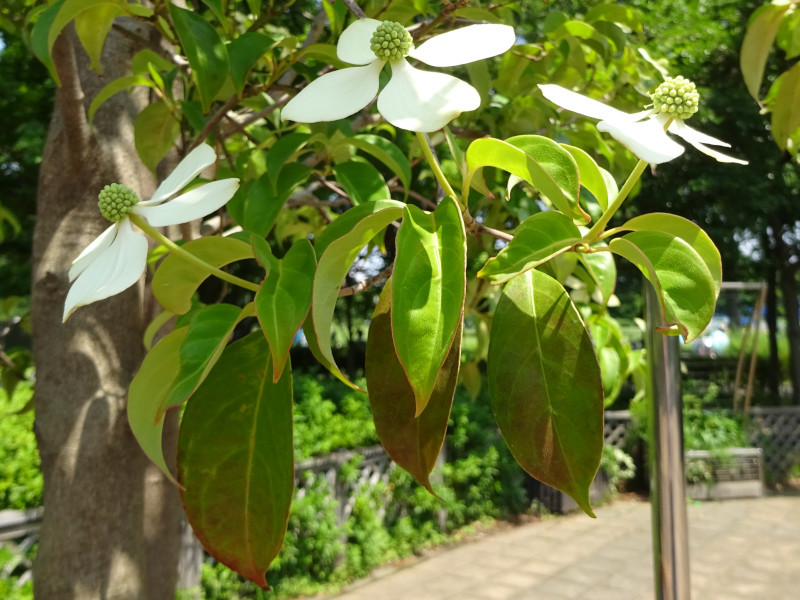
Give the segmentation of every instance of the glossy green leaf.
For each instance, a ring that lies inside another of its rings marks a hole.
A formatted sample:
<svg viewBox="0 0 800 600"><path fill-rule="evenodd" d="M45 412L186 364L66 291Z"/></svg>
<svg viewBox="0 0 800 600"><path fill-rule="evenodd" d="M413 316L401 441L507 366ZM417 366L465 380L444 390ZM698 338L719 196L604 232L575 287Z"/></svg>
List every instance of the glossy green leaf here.
<svg viewBox="0 0 800 600"><path fill-rule="evenodd" d="M180 428L178 453L179 479L184 510L195 533L205 548L215 559L264 588L268 588L265 572L283 544L294 486L292 428L292 393L291 372L288 367L279 381L273 384L271 361L266 340L261 332L255 332L228 347L215 367L187 405Z"/></svg>
<svg viewBox="0 0 800 600"><path fill-rule="evenodd" d="M519 136L511 139L516 143L489 138L482 138L472 142L466 152L470 181L478 169L489 166L505 170L532 185L560 211L568 216L585 220L589 218L578 206L579 190L577 166L571 155L551 140L538 136Z"/></svg>
<svg viewBox="0 0 800 600"><path fill-rule="evenodd" d="M170 480L177 483L166 464L162 449L163 417L157 418L180 368L180 348L187 335L189 328L183 327L170 333L157 343L147 354L139 370L130 384L127 407L128 420L132 431L145 453L162 471Z"/></svg>
<svg viewBox="0 0 800 600"><path fill-rule="evenodd" d="M667 213L650 213L629 219L620 229L638 231L651 231L668 233L683 240L693 248L700 256L708 269L714 282L715 298L718 296L722 279L722 265L720 253L709 236L699 226L685 218Z"/></svg>
<svg viewBox="0 0 800 600"><path fill-rule="evenodd" d="M509 282L504 288L493 318L488 360L488 378L491 400L497 424L514 458L533 477L570 495L587 514L594 516L589 501L589 487L598 469L603 447L603 390L600 370L590 338L577 310L560 284L538 270L529 270Z"/></svg>
<svg viewBox="0 0 800 600"><path fill-rule="evenodd" d="M336 301L341 285L354 261L364 246L389 224L403 215L403 202L385 201L380 203L366 203L353 208L333 222L319 239L315 248L318 258L318 263L314 281L312 304L309 317L312 332L308 332L308 327L304 326L309 345L316 358L338 378L355 389L360 389L350 382L337 366L331 348L331 329Z"/></svg>
<svg viewBox="0 0 800 600"><path fill-rule="evenodd" d="M269 344L273 362L273 377L276 382L282 375L293 339L306 318L311 304L314 277L316 265L315 253L309 241L302 238L294 244L282 259L275 261L268 276L257 293L255 300L258 320Z"/></svg>
<svg viewBox="0 0 800 600"><path fill-rule="evenodd" d="M256 32L246 32L226 46L229 58L231 75L237 95L241 97L248 74L258 61L275 43L274 39ZM226 18L223 22L228 22Z"/></svg>
<svg viewBox="0 0 800 600"><path fill-rule="evenodd" d="M532 215L520 224L515 231L513 240L494 257L490 259L479 272L478 276L495 285L505 282L514 277L551 259L552 257L570 247L581 239L580 232L571 219L558 212L548 211Z"/></svg>
<svg viewBox="0 0 800 600"><path fill-rule="evenodd" d="M334 172L337 180L342 186L355 204L386 199L390 199L390 192L380 172L371 164L366 162L348 161L334 166Z"/></svg>
<svg viewBox="0 0 800 600"><path fill-rule="evenodd" d="M173 253L165 258L155 273L152 283L152 289L155 296L164 309L179 315L185 314L191 309L193 296L199 286L210 274L209 270L189 262L181 256ZM254 257L251 246L247 243L231 237L212 237L199 238L185 244L181 247L215 267L220 267L235 261Z"/></svg>
<svg viewBox="0 0 800 600"><path fill-rule="evenodd" d="M322 255L330 243L344 236L358 223L373 213L381 212L387 210L393 210L398 220L401 216L406 204L393 200L381 200L356 206L348 210L334 220L320 235L315 241L315 250L318 257Z"/></svg>
<svg viewBox="0 0 800 600"><path fill-rule="evenodd" d="M54 22L64 4L65 0L59 0L41 12L32 29L31 34L31 46L34 53L39 60L43 63L58 86L62 85L59 78L52 59L51 51L52 47L49 43L49 36Z"/></svg>
<svg viewBox="0 0 800 600"><path fill-rule="evenodd" d="M774 39L780 27L783 17L790 8L791 4L768 4L757 9L750 18L740 52L740 67L745 84L749 92L754 99L759 100L759 92L767 59L772 49Z"/></svg>
<svg viewBox="0 0 800 600"><path fill-rule="evenodd" d="M427 213L412 205L406 207L396 241L396 256L393 274L393 292L391 318L396 352L416 396L416 416L423 412L433 392L439 372L448 354L457 330L463 318L466 280L466 237L460 209L453 199L448 197L443 200L433 213Z"/></svg>
<svg viewBox="0 0 800 600"><path fill-rule="evenodd" d="M235 327L243 319L254 314L254 307L252 303L242 308L228 304L218 304L202 307L193 314L186 337L180 349L180 369L166 398L163 402L155 419L160 420L169 408L179 405L189 398L206 377L219 358L232 335Z"/></svg>
<svg viewBox="0 0 800 600"><path fill-rule="evenodd" d="M800 128L800 61L791 68L782 74L773 85L777 87L777 92L770 105L772 110L771 117L771 127L773 136L780 150L786 150L789 138Z"/></svg>
<svg viewBox="0 0 800 600"><path fill-rule="evenodd" d="M100 90L97 95L93 98L88 111L88 118L91 123L96 112L104 102L117 93L136 86L145 86L155 88L154 82L147 78L137 75L131 75L119 78L111 82Z"/></svg>
<svg viewBox="0 0 800 600"><path fill-rule="evenodd" d="M461 329L460 325L448 355L438 375L429 403L423 412L417 417L415 394L396 355L391 328L391 278L383 289L370 323L365 368L370 404L377 433L382 445L394 462L407 471L422 485L433 494L429 477L437 461L445 436L458 377L461 343Z"/></svg>
<svg viewBox="0 0 800 600"><path fill-rule="evenodd" d="M180 133L180 124L168 106L163 102L155 102L145 107L137 116L134 123L135 147L143 163L154 173L159 163L172 148Z"/></svg>
<svg viewBox="0 0 800 600"><path fill-rule="evenodd" d="M607 190L605 179L600 168L588 153L579 148L565 144L560 144L572 156L576 163L579 171L580 185L586 188L594 197L600 205L604 211L613 197L609 197L608 188Z"/></svg>
<svg viewBox="0 0 800 600"><path fill-rule="evenodd" d="M627 259L637 266L654 287L658 296L664 321L670 325L677 325L687 344L700 335L713 316L716 297L713 278L701 256L685 240L668 233L652 231L637 231L612 240L609 245L611 251Z"/></svg>
<svg viewBox="0 0 800 600"><path fill-rule="evenodd" d="M223 86L227 77L229 69L229 61L226 48L214 27L201 16L193 11L184 9L170 3L169 10L179 39L190 65L204 111L208 111L214 99Z"/></svg>
<svg viewBox="0 0 800 600"><path fill-rule="evenodd" d="M394 143L382 137L371 134L361 134L346 140L347 143L372 156L384 164L394 173L405 188L408 189L411 181L411 168L407 157Z"/></svg>

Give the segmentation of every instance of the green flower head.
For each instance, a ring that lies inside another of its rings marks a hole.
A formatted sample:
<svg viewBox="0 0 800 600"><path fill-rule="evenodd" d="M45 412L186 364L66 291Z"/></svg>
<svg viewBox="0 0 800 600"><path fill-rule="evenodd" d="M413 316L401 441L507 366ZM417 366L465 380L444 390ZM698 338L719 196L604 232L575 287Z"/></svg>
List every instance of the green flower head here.
<svg viewBox="0 0 800 600"><path fill-rule="evenodd" d="M679 76L675 78L669 78L657 87L652 97L655 112L667 115L678 119L685 120L697 112L699 104L699 95L693 82Z"/></svg>
<svg viewBox="0 0 800 600"><path fill-rule="evenodd" d="M375 31L370 40L370 48L379 60L394 61L399 60L406 56L413 47L413 41L411 35L403 26L398 23L390 21L384 21Z"/></svg>
<svg viewBox="0 0 800 600"><path fill-rule="evenodd" d="M98 204L101 214L108 220L112 222L117 222L126 217L129 211L139 202L139 198L133 190L122 185L114 183L105 186L98 196Z"/></svg>

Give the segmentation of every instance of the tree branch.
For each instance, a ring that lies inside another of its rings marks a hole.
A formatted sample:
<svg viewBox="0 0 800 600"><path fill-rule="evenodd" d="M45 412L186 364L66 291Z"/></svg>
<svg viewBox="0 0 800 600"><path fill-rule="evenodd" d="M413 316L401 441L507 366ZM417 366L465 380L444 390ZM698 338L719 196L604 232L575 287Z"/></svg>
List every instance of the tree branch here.
<svg viewBox="0 0 800 600"><path fill-rule="evenodd" d="M360 19L366 18L366 14L361 8L354 0L341 0L347 7L353 15Z"/></svg>
<svg viewBox="0 0 800 600"><path fill-rule="evenodd" d="M390 264L378 274L352 286L340 288L338 295L340 297L350 296L368 289L377 283L386 280L391 275L393 268L393 264Z"/></svg>

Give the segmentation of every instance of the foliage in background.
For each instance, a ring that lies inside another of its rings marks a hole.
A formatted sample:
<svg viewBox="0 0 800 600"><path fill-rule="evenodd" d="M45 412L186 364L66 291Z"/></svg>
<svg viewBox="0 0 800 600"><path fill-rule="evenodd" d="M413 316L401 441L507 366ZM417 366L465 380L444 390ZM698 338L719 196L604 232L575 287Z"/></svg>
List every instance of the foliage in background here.
<svg viewBox="0 0 800 600"><path fill-rule="evenodd" d="M33 382L24 382L17 386L13 395L10 399L5 389L0 386L0 509L23 509L41 506L42 490L42 476L39 469L39 460L33 428L34 414L33 410L20 411L27 406L33 395Z"/></svg>
<svg viewBox="0 0 800 600"><path fill-rule="evenodd" d="M718 392L718 387L712 383L702 397L689 393L683 395L683 419L684 445L686 450L703 450L714 451L737 447L745 447L749 444L740 419L730 415L728 411L720 409L709 409L707 405L715 403Z"/></svg>

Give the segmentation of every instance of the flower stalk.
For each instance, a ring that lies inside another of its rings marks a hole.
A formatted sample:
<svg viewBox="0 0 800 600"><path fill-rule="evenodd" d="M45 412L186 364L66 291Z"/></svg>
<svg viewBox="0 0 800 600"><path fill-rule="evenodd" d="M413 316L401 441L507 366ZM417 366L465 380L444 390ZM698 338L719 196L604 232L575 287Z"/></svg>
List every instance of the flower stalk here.
<svg viewBox="0 0 800 600"><path fill-rule="evenodd" d="M605 227L620 207L641 176L648 164L644 159L639 161L627 179L614 200L608 207L583 238L583 242L591 243L599 239Z"/></svg>
<svg viewBox="0 0 800 600"><path fill-rule="evenodd" d="M149 225L146 220L137 215L133 214L128 218L138 227L152 238L172 251L180 256L188 262L208 271L217 277L227 282L251 291L257 292L260 287L256 284L235 276L209 264L186 250Z"/></svg>

